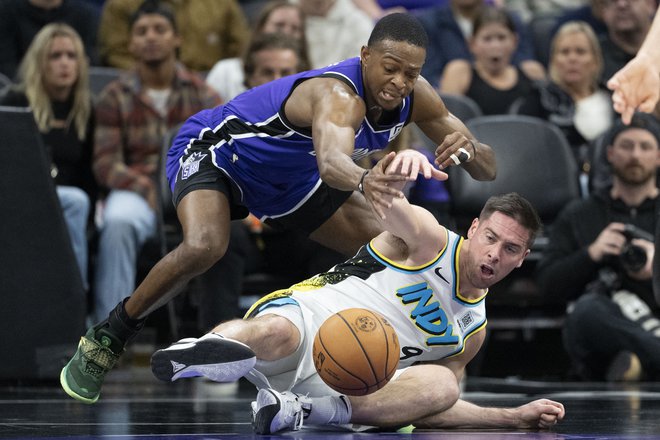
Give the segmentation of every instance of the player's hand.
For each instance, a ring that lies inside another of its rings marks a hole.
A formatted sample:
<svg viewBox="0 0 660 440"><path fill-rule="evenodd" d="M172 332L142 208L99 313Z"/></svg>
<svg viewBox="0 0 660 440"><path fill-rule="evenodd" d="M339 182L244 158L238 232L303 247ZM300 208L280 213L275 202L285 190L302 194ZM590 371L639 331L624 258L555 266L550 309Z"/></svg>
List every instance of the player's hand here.
<svg viewBox="0 0 660 440"><path fill-rule="evenodd" d="M445 169L450 166L454 166L473 161L475 154L473 144L466 136L459 132L455 132L446 136L441 144L436 149L435 153L436 157L435 162L440 170Z"/></svg>
<svg viewBox="0 0 660 440"><path fill-rule="evenodd" d="M396 152L390 152L377 162L376 164L363 179L363 187L364 195L371 204L378 216L385 220L385 211L391 208L393 198L404 198L402 190L408 180L408 175L393 170L389 172L386 171L396 156Z"/></svg>
<svg viewBox="0 0 660 440"><path fill-rule="evenodd" d="M616 256L620 255L622 249L626 241L625 237L623 234L625 227L624 223L616 222L612 222L604 229L601 232L593 243L588 248L588 253L593 262L600 262L607 256L611 255Z"/></svg>
<svg viewBox="0 0 660 440"><path fill-rule="evenodd" d="M537 428L546 429L551 427L564 418L565 412L564 406L560 403L547 399L539 399L526 404L514 409L516 420L516 427L524 429L533 429Z"/></svg>
<svg viewBox="0 0 660 440"><path fill-rule="evenodd" d="M433 178L440 181L447 180L448 176L445 172L438 170L428 159L423 153L412 149L404 149L397 153L387 167L385 172L388 174L397 174L406 175L410 181L415 181L421 173L427 179Z"/></svg>
<svg viewBox="0 0 660 440"><path fill-rule="evenodd" d="M639 54L628 63L613 76L607 83L607 87L614 92L612 96L613 106L616 111L621 114L622 119L625 124L629 124L633 115L636 110L649 113L653 111L660 97L660 73L657 66L649 58L642 54Z"/></svg>

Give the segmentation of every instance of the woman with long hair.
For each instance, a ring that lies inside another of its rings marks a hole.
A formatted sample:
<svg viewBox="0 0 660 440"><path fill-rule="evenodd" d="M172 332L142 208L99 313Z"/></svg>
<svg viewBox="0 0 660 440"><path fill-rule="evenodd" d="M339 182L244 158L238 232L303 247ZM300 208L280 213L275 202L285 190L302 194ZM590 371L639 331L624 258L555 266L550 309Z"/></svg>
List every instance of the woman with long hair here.
<svg viewBox="0 0 660 440"><path fill-rule="evenodd" d="M91 168L93 121L93 108L88 76L88 62L81 38L72 27L61 23L54 23L45 26L37 33L20 64L17 84L8 89L0 99L0 105L30 107L50 159L50 173L53 178L71 239L72 245L80 270L83 283L87 289L87 225L96 187Z"/></svg>
<svg viewBox="0 0 660 440"><path fill-rule="evenodd" d="M549 67L549 81L537 85L531 94L520 103L517 113L539 117L554 123L564 132L585 178L589 171L590 143L609 129L614 119L610 94L599 81L603 65L602 52L595 33L587 23L574 21L562 25L552 40Z"/></svg>

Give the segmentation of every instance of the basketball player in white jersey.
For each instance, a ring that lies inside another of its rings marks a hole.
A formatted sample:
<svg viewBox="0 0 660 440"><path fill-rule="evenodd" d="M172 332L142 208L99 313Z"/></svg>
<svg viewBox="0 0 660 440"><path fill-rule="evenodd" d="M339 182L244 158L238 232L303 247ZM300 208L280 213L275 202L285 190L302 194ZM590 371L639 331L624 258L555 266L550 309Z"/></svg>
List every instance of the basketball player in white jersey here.
<svg viewBox="0 0 660 440"><path fill-rule="evenodd" d="M538 215L529 203L516 193L490 198L479 217L473 221L465 239L445 228L425 209L409 204L405 198L390 198L391 206L380 220L385 230L345 263L335 266L328 272L262 298L248 312L245 319L222 323L202 338L183 340L155 353L152 358L152 370L159 379L168 381L186 377L203 376L219 382L233 381L244 376L260 388L253 409L255 431L260 434L299 429L303 425L337 425L354 424L381 427L415 426L426 428L547 428L563 418L565 408L559 403L542 398L517 408L481 408L460 399L459 384L467 364L477 353L486 337L485 297L488 289L522 264L540 227ZM357 397L339 395L322 382L315 370L312 358L312 343L318 327L333 313L352 307L370 308L383 314L396 330L401 348L399 368L393 380L373 394ZM392 152L380 165L387 174L409 175L408 164L403 162L397 169L387 169L396 154ZM390 184L402 189L406 182Z"/></svg>

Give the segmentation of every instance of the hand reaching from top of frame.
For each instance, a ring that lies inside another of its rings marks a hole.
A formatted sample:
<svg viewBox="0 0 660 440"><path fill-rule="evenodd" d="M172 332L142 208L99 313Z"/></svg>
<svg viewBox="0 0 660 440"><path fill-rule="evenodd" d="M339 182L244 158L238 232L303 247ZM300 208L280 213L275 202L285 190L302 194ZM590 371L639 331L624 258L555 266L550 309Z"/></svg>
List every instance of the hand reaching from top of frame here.
<svg viewBox="0 0 660 440"><path fill-rule="evenodd" d="M660 67L649 57L643 54L638 54L612 77L607 83L608 88L614 92L612 96L613 106L616 111L621 114L622 119L625 124L629 124L633 115L636 110L649 113L653 111L660 97Z"/></svg>

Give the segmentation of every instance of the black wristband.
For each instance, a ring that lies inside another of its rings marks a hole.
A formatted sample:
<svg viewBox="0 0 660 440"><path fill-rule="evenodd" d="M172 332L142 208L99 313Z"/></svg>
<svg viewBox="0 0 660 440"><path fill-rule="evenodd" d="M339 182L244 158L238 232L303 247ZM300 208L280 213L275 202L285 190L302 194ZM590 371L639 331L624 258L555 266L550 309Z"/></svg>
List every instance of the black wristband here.
<svg viewBox="0 0 660 440"><path fill-rule="evenodd" d="M363 183L364 185L364 179L369 172L371 170L365 170L362 175L359 182L357 187L359 192L364 195L364 188Z"/></svg>

